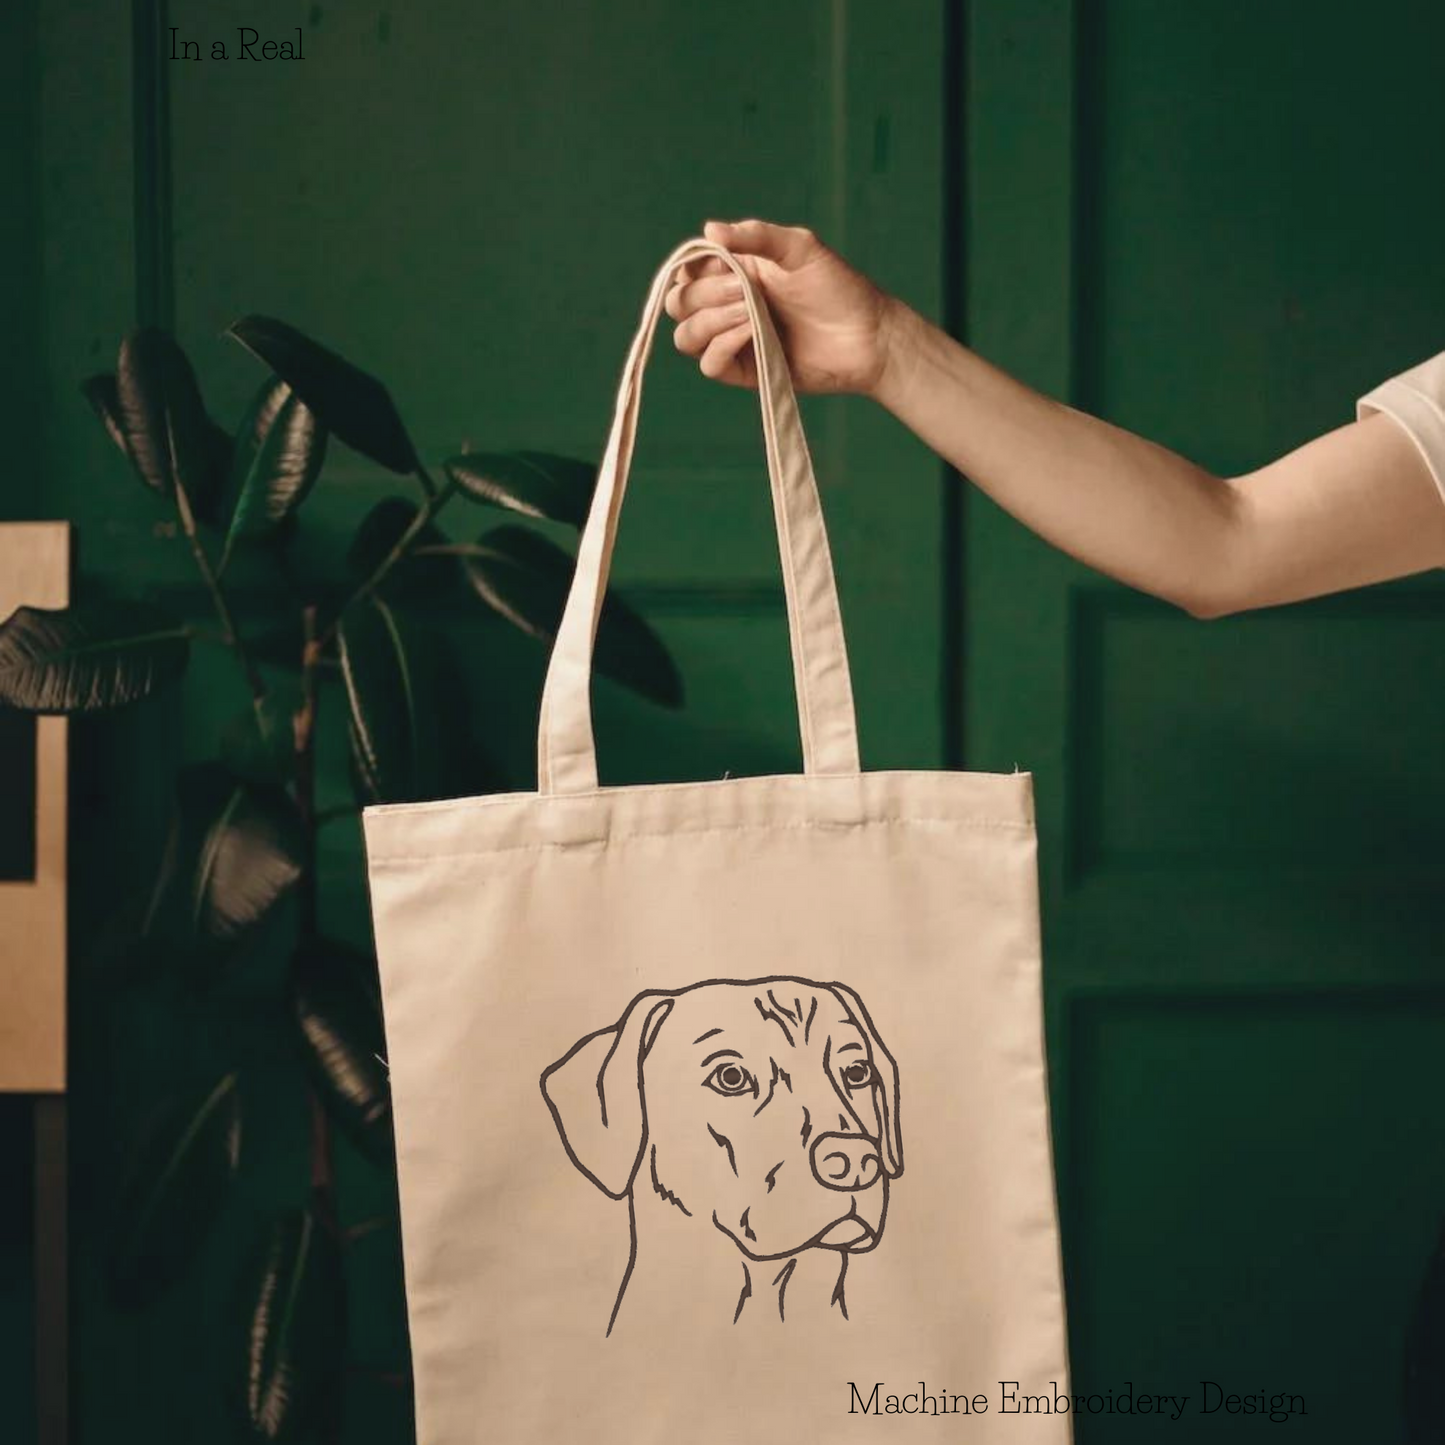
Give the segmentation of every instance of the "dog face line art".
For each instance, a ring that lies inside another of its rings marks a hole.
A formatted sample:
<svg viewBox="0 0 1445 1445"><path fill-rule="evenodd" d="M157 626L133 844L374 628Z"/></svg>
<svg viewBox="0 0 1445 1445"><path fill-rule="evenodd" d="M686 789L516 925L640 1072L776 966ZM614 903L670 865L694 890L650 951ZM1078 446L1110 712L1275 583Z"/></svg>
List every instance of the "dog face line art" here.
<svg viewBox="0 0 1445 1445"><path fill-rule="evenodd" d="M617 1021L581 1038L540 1076L543 1098L570 1162L609 1199L627 1202L632 1248L606 1330L610 1336L626 1295L629 1312L676 1320L681 1309L679 1281L689 1298L719 1297L710 1307L728 1309L735 1324L771 1290L779 1320L786 1320L801 1287L821 1297L827 1312L847 1317L844 1283L851 1258L876 1251L885 1230L891 1182L903 1173L898 1069L858 994L842 983L774 976L749 980L709 979L673 990L645 990L632 998Z"/></svg>

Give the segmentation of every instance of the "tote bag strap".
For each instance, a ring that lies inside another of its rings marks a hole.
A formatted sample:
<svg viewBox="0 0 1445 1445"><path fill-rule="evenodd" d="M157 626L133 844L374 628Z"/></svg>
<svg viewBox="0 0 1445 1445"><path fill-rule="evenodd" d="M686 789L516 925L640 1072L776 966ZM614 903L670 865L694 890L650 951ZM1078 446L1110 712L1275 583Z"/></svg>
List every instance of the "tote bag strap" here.
<svg viewBox="0 0 1445 1445"><path fill-rule="evenodd" d="M655 276L623 373L613 423L578 552L574 578L552 653L542 697L538 745L538 791L551 794L573 794L598 788L590 698L591 658L636 436L643 377L671 279L681 263L706 256L718 257L739 278L752 327L766 455L783 572L805 774L814 775L856 774L860 768L854 705L840 612L819 494L786 359L763 298L744 268L725 248L697 237L678 246Z"/></svg>

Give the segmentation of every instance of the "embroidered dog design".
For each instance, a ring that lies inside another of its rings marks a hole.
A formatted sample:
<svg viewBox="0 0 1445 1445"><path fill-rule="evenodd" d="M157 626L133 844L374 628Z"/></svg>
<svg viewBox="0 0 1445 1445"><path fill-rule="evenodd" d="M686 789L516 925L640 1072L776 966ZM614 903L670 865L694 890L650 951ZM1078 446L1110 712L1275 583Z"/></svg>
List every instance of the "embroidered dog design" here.
<svg viewBox="0 0 1445 1445"><path fill-rule="evenodd" d="M540 1075L542 1093L571 1163L609 1198L628 1203L632 1250L606 1326L611 1336L624 1301L640 1298L648 1314L683 1326L694 1307L786 1320L798 1313L847 1315L845 1280L852 1259L876 1250L884 1234L891 1184L903 1171L898 1070L858 994L846 986L790 976L751 980L707 980L673 991L644 991L631 1000L617 1021L582 1038Z"/></svg>

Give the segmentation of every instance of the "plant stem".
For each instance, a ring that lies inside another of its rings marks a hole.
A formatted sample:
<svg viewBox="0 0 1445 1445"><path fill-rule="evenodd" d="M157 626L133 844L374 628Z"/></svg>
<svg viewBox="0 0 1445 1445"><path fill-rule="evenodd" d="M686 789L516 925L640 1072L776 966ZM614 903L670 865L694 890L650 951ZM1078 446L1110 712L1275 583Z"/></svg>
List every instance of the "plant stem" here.
<svg viewBox="0 0 1445 1445"><path fill-rule="evenodd" d="M331 640L345 611L370 597L406 554L415 540L458 490L456 482L449 480L441 488L429 494L427 499L390 550L370 576L350 595L320 635L320 641L324 644ZM425 476L424 470L418 466L418 476Z"/></svg>
<svg viewBox="0 0 1445 1445"><path fill-rule="evenodd" d="M383 1229L397 1226L400 1222L394 1214L393 1215L376 1216L349 1226L343 1233L342 1237L345 1243L351 1244Z"/></svg>
<svg viewBox="0 0 1445 1445"><path fill-rule="evenodd" d="M295 759L295 799L302 827L303 847L299 931L302 952L316 936L318 916L316 773L315 763L316 731L319 697L318 670L323 644L317 635L317 608L309 605L303 609L303 647L301 663L301 702L292 720ZM334 1233L338 1227L331 1122L315 1088L307 1088L311 1119L310 1167L312 1203L324 1225Z"/></svg>
<svg viewBox="0 0 1445 1445"><path fill-rule="evenodd" d="M486 555L493 551L480 543L454 543L429 544L415 549L415 556L456 556L460 557Z"/></svg>
<svg viewBox="0 0 1445 1445"><path fill-rule="evenodd" d="M264 728L263 704L266 694L264 681L246 649L223 589L201 542L189 498L178 478L173 487L178 516L199 571L211 596L223 633L224 641L234 654L244 673L259 724Z"/></svg>
<svg viewBox="0 0 1445 1445"><path fill-rule="evenodd" d="M317 920L316 836L319 823L315 795L315 742L319 698L318 667L324 643L317 636L317 607L309 605L302 610L303 646L301 664L301 702L292 720L293 742L295 757L295 799L303 831L305 852L301 885L301 933L303 940L315 936Z"/></svg>
<svg viewBox="0 0 1445 1445"><path fill-rule="evenodd" d="M335 1173L332 1152L332 1135L330 1118L316 1090L309 1086L307 1091L311 1117L310 1170L311 1197L312 1205L323 1225L335 1236L338 1232L338 1216L335 1186Z"/></svg>

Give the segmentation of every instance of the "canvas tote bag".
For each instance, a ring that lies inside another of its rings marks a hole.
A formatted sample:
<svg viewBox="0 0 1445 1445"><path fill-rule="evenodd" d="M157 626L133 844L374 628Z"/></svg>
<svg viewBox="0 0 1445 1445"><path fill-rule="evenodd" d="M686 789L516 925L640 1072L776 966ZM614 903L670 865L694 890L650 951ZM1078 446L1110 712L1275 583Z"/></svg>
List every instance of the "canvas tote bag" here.
<svg viewBox="0 0 1445 1445"><path fill-rule="evenodd" d="M657 273L623 374L614 422L541 702L537 792L368 808L364 822L394 1100L404 1258L420 1445L771 1442L919 1439L919 1415L947 1417L969 1441L1053 1445L1070 1439L1064 1321L1042 1044L1036 859L1030 775L861 771L847 658L820 501L785 359L762 298L728 252L699 239L680 246ZM764 435L783 569L804 757L803 775L599 788L589 704L590 656L638 423L642 373L676 265L715 254L741 278L754 331Z"/></svg>

